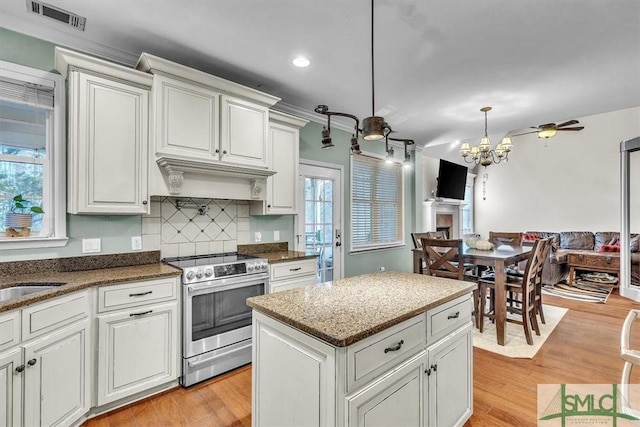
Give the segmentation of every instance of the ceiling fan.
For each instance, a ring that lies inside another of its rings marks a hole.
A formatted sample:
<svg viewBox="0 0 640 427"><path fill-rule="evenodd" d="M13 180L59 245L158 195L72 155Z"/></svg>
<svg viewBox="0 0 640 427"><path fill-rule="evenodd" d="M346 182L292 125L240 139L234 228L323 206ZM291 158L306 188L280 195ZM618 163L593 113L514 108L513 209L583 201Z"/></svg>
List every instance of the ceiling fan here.
<svg viewBox="0 0 640 427"><path fill-rule="evenodd" d="M579 121L574 119L575 120L570 120L560 124L550 123L540 125L530 128L536 130L514 135L511 136L517 136L534 133L538 133L538 137L541 138L547 139L554 136L558 131L579 131L584 129L584 126L567 127L574 125L579 124Z"/></svg>

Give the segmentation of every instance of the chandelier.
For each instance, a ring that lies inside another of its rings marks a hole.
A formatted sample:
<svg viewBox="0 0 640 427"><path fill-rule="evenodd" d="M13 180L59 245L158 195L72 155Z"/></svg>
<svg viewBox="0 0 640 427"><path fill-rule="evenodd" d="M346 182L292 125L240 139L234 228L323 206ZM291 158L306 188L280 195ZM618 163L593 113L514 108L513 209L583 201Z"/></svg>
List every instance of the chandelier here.
<svg viewBox="0 0 640 427"><path fill-rule="evenodd" d="M511 138L507 136L503 137L502 141L493 150L491 147L491 143L488 137L487 128L487 112L493 108L491 107L484 107L479 110L484 113L485 119L484 135L481 139L479 145L471 147L468 142L464 142L461 147L460 152L465 161L465 162L479 164L485 167L493 163L498 164L503 160L507 161L509 153L513 146Z"/></svg>
<svg viewBox="0 0 640 427"><path fill-rule="evenodd" d="M371 100L372 114L362 120L362 128L360 128L360 120L355 116L351 114L333 111L330 111L328 106L322 104L315 107L314 112L327 116L327 124L322 131L322 148L330 148L335 145L332 143L330 122L332 116L338 116L345 117L355 120L355 125L351 140L351 153L356 154L361 154L358 138L360 134L365 141L374 141L386 138L392 130L383 117L375 115L375 95L374 62L374 0L371 0ZM387 143L387 160L389 157L389 149ZM391 154L393 153L391 148Z"/></svg>

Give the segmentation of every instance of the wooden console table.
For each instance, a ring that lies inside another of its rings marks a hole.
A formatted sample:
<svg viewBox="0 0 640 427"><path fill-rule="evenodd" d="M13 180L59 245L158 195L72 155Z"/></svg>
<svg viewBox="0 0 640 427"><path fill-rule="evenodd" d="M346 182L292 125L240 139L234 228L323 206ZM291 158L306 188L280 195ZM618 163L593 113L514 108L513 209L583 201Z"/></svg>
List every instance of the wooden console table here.
<svg viewBox="0 0 640 427"><path fill-rule="evenodd" d="M619 276L620 268L620 254L608 252L606 253L568 253L569 277L568 282L572 285L575 275L575 270L580 270L615 273Z"/></svg>

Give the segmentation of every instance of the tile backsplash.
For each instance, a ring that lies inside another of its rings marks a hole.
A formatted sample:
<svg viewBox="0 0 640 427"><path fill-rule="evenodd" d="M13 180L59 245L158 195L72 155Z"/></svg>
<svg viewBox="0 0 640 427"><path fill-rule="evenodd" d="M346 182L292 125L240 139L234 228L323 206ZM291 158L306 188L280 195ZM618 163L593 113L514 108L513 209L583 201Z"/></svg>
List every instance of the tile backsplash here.
<svg viewBox="0 0 640 427"><path fill-rule="evenodd" d="M142 215L142 228L143 250L160 250L162 257L184 256L237 251L237 245L250 243L249 236L249 202L236 200L160 197L151 197L150 215Z"/></svg>

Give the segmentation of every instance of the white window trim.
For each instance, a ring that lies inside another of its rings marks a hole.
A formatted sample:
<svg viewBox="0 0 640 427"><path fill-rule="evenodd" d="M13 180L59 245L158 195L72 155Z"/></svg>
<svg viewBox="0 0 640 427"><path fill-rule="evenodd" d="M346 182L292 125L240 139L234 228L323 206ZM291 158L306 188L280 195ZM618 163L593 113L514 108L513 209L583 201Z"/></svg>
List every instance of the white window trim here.
<svg viewBox="0 0 640 427"><path fill-rule="evenodd" d="M386 244L375 244L354 248L353 241L353 217L352 213L353 205L353 156L350 156L350 171L349 208L350 234L350 254L355 255L377 251L393 249L406 246L405 235L405 216L406 212L405 201L405 168L402 168L401 179L401 186L402 190L401 197L402 217L403 225L401 228L401 240L397 242L393 242ZM384 156L374 153L362 151L362 155L379 159L383 161L386 160ZM394 163L402 164L402 160L394 159Z"/></svg>
<svg viewBox="0 0 640 427"><path fill-rule="evenodd" d="M47 194L51 201L50 207L52 218L51 225L54 231L54 235L47 237L5 238L0 239L0 251L12 249L27 249L60 247L65 246L68 240L66 229L66 157L65 140L66 114L65 79L60 75L0 60L0 70L3 75L14 79L27 81L54 88L53 130L51 134L51 150L47 151L49 162L53 167L52 179L47 180L47 184L43 189L43 194Z"/></svg>

